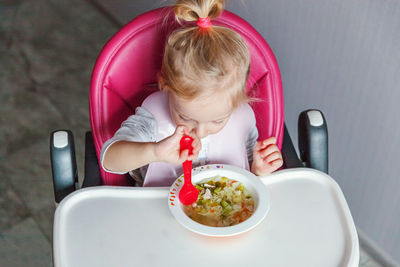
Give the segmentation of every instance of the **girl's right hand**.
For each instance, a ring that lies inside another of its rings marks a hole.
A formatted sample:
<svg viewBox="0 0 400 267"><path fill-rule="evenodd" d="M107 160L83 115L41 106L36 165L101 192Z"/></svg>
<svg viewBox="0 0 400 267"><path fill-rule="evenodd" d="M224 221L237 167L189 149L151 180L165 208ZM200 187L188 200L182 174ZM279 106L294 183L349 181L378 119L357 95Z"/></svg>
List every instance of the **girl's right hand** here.
<svg viewBox="0 0 400 267"><path fill-rule="evenodd" d="M172 135L166 138L155 144L154 151L157 161L167 162L173 164L182 164L185 160L189 160L194 161L198 156L199 152L201 149L201 143L199 138L195 134L190 134L184 126L178 126L175 131ZM180 140L184 135L188 135L194 138L192 145L193 147L193 155L188 155L189 150L183 150L180 154Z"/></svg>

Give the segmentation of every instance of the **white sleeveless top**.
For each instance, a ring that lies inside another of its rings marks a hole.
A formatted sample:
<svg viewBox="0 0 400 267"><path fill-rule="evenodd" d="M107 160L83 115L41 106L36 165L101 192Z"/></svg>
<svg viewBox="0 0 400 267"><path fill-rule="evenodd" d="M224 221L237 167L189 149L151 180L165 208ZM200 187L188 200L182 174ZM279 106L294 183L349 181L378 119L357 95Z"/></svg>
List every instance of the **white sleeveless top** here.
<svg viewBox="0 0 400 267"><path fill-rule="evenodd" d="M234 165L249 170L249 163L247 154L246 143L250 131L255 128L256 123L254 113L251 107L247 104L243 104L236 108L233 112L227 123L221 131L216 134L210 135L202 139L202 151L199 155L199 160L200 164L215 164L217 163ZM141 106L153 115L157 123L157 133L156 142L160 141L174 133L176 126L172 119L169 107L168 93L159 91L147 97ZM182 174L182 166L161 162L155 162L149 164L144 180L143 186L169 186L174 182L176 178Z"/></svg>

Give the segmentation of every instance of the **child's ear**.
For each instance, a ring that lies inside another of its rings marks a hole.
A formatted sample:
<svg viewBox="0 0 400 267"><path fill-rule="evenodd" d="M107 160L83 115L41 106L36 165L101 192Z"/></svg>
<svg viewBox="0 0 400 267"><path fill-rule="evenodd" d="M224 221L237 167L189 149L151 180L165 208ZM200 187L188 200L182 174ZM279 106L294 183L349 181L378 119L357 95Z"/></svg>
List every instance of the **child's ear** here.
<svg viewBox="0 0 400 267"><path fill-rule="evenodd" d="M167 91L171 88L165 83L165 81L160 75L160 78L158 80L158 86L161 91Z"/></svg>
<svg viewBox="0 0 400 267"><path fill-rule="evenodd" d="M158 86L160 90L164 90L166 89L165 87L165 83L163 78L160 72L158 72L157 75Z"/></svg>

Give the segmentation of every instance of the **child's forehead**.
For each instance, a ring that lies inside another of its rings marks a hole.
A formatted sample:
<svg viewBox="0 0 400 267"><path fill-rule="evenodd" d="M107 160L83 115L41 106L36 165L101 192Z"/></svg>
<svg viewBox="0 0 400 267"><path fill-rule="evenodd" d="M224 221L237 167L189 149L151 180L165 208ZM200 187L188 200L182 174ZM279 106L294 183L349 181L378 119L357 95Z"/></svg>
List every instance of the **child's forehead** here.
<svg viewBox="0 0 400 267"><path fill-rule="evenodd" d="M177 96L175 94L171 94L170 101L173 101L174 107L177 112L190 118L199 121L209 121L224 118L228 116L232 113L232 102L228 96L217 93L209 96L199 97L192 100L188 100Z"/></svg>

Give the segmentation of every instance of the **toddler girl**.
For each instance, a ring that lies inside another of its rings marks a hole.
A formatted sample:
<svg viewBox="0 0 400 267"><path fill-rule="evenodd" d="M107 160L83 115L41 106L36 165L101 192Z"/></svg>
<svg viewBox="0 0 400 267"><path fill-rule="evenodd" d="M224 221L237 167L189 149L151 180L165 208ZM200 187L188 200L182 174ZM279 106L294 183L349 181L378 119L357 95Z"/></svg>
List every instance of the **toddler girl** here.
<svg viewBox="0 0 400 267"><path fill-rule="evenodd" d="M245 168L257 175L266 175L278 169L283 163L281 154L273 137L257 142L258 135L254 113L248 104L249 100L245 92L246 83L250 70L250 56L246 44L240 35L227 27L213 26L210 22L221 14L225 0L178 0L174 6L174 10L177 21L197 22L174 31L167 40L160 74L158 76L158 85L161 90L148 96L135 113L122 123L121 127L112 138L104 143L101 155L101 163L104 170L115 173L129 173L142 186L169 186L182 172L181 163L186 160L193 160L193 166L216 163L229 164ZM183 135L193 136L193 154L189 156L187 150L179 152L179 142Z"/></svg>

